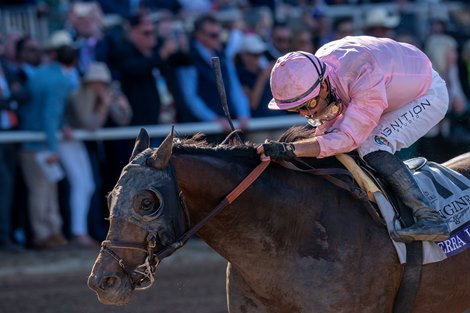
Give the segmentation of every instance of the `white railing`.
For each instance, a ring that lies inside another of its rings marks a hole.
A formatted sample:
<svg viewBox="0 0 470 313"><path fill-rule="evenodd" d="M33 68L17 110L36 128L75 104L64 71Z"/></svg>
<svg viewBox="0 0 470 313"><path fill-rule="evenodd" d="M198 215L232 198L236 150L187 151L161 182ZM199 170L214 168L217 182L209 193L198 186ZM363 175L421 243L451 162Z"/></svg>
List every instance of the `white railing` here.
<svg viewBox="0 0 470 313"><path fill-rule="evenodd" d="M150 125L126 127L103 128L95 131L77 130L73 131L73 138L81 140L108 140L131 139L136 138L141 128L145 128L151 137L165 137L170 131L172 124L163 124L159 125ZM302 125L306 123L306 119L296 115L260 118L249 119L247 132L253 132L267 130L275 130L286 129L295 125ZM202 122L200 123L184 123L174 124L175 133L179 136L191 135L200 132L207 134L214 134L224 132L219 123L213 122ZM25 131L7 131L5 132L0 132L0 144L5 143L40 141L45 141L45 135L43 132ZM234 121L235 129L239 126L237 121ZM62 135L58 134L59 138Z"/></svg>
<svg viewBox="0 0 470 313"><path fill-rule="evenodd" d="M20 6L12 6L0 7L0 33L6 34L13 31L31 35L31 37L35 38L42 42L48 37L48 21L46 17L38 18L36 6L32 5L22 5Z"/></svg>

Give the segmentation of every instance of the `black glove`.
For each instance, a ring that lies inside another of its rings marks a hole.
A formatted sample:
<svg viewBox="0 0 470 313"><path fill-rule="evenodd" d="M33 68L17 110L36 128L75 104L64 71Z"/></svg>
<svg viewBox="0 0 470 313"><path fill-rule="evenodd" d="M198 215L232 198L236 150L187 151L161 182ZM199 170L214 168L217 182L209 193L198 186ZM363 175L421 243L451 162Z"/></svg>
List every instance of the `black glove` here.
<svg viewBox="0 0 470 313"><path fill-rule="evenodd" d="M267 142L263 144L264 152L266 156L269 156L274 159L285 160L287 160L292 159L296 157L295 152L295 148L294 144L281 142L273 141L268 140Z"/></svg>

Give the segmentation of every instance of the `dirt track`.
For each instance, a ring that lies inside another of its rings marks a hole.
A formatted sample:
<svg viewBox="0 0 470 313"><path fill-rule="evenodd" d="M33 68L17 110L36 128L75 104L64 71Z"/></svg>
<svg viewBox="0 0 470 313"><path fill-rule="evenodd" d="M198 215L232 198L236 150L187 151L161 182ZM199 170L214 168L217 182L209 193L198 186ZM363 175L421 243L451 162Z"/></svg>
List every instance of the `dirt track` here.
<svg viewBox="0 0 470 313"><path fill-rule="evenodd" d="M192 240L186 246L164 261L158 268L156 284L148 290L136 292L133 301L125 306L109 306L99 303L96 296L86 285L87 278L98 251L76 249L68 249L56 252L36 252L30 251L17 255L0 254L0 313L128 313L227 313L225 293L225 272L226 262L202 242L198 240Z"/></svg>

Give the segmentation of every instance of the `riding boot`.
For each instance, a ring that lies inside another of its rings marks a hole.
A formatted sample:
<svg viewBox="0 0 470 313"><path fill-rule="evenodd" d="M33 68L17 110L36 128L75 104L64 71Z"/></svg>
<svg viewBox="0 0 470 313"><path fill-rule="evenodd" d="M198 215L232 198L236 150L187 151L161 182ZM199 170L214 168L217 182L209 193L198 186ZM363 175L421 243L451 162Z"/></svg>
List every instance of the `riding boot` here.
<svg viewBox="0 0 470 313"><path fill-rule="evenodd" d="M416 221L414 224L407 228L400 229L391 234L392 238L396 241L406 242L410 242L414 240L431 241L442 241L448 239L450 234L449 228L446 222L438 213L435 209L431 208L427 200L415 180L413 175L409 169L399 158L392 154L385 151L375 151L364 156L364 159L392 189L401 199L404 204L411 209Z"/></svg>

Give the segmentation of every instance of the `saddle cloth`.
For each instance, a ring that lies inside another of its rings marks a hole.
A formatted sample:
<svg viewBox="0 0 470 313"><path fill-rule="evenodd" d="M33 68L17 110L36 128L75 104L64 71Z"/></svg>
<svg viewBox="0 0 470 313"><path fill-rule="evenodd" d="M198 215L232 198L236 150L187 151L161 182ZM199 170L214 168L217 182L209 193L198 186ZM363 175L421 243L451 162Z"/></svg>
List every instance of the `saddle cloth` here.
<svg viewBox="0 0 470 313"><path fill-rule="evenodd" d="M431 204L447 222L451 231L451 235L449 239L441 242L423 242L423 264L438 262L443 260L450 256L460 253L470 247L470 180L459 173L437 163L433 162L428 162L423 158L419 158L410 160L406 162L412 170L416 180L421 189ZM361 187L365 187L368 194L374 193L374 202L376 202L385 221L389 232L394 229L400 229L401 226L395 218L395 212L392 205L388 199L383 195L378 186L370 186L374 183L369 179L367 183L361 182L357 182ZM406 247L404 243L392 241L394 245L401 263L406 263ZM355 162L352 158L345 160L343 156L338 159L353 173L360 167L354 168L351 162ZM355 180L361 180L368 175L354 175Z"/></svg>

